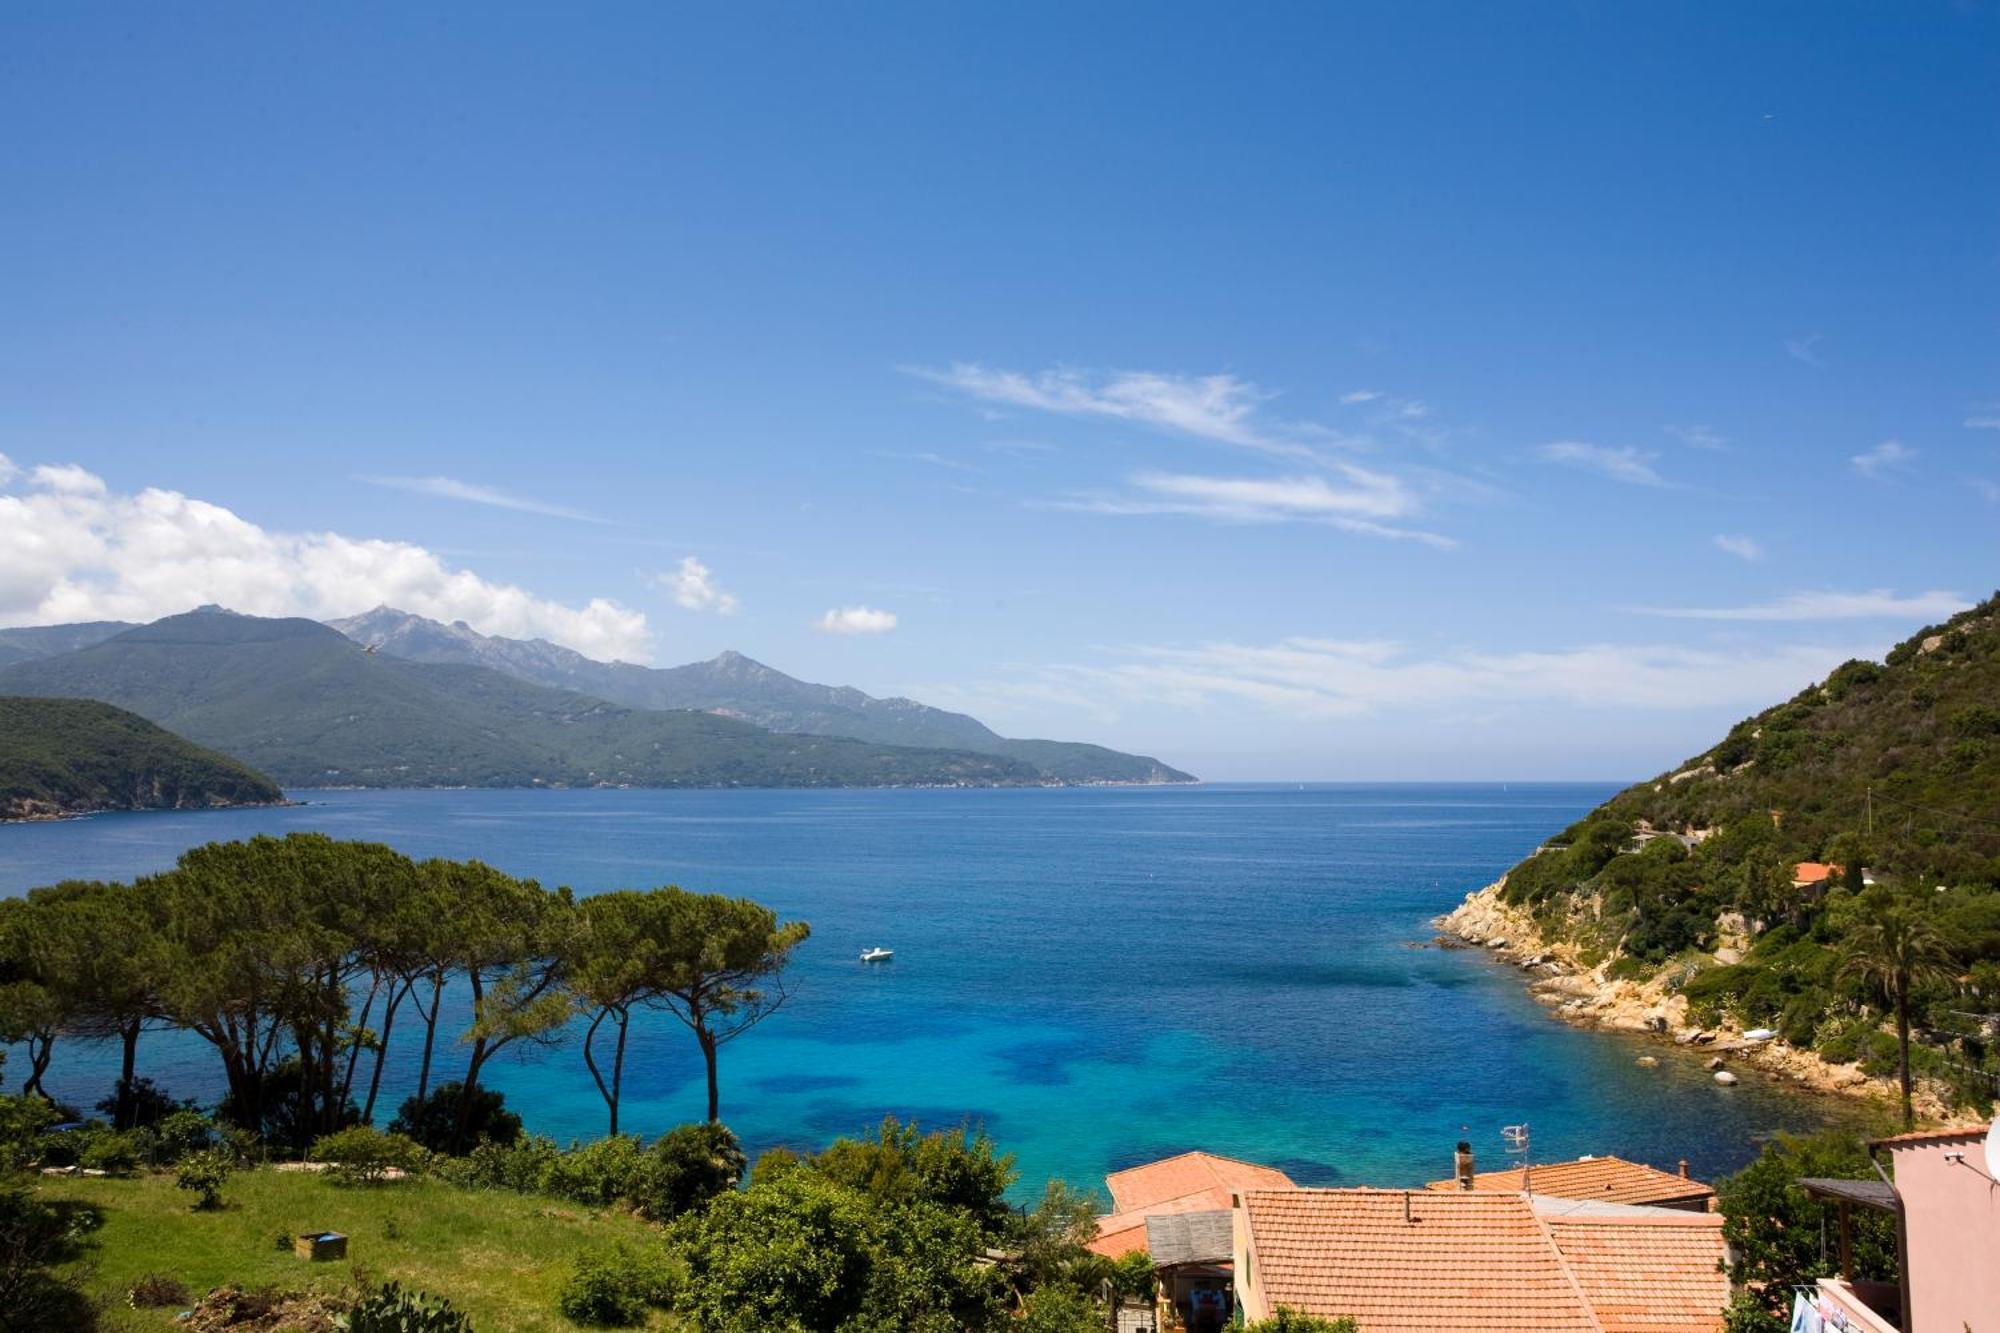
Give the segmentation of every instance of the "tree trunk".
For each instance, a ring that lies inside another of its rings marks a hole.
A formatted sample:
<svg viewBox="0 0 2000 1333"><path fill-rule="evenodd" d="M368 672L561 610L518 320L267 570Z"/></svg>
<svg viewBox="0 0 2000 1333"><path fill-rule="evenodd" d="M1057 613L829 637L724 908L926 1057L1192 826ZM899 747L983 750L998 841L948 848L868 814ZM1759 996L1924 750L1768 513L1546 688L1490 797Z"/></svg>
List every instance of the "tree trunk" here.
<svg viewBox="0 0 2000 1333"><path fill-rule="evenodd" d="M717 1067L717 1042L714 1036L706 1027L697 1028L697 1036L705 1059L708 1097L707 1120L712 1123L719 1123L719 1089Z"/></svg>
<svg viewBox="0 0 2000 1333"><path fill-rule="evenodd" d="M1896 1001L1902 1118L1905 1132L1914 1128L1912 1093L1913 1089L1910 1060L1910 1032L1907 983L1899 978L1896 990Z"/></svg>
<svg viewBox="0 0 2000 1333"><path fill-rule="evenodd" d="M621 1012L619 1019L619 1029L613 1067L610 1124L610 1134L615 1137L618 1133L618 1117L622 1086L622 1075L629 1024L629 1012Z"/></svg>
<svg viewBox="0 0 2000 1333"><path fill-rule="evenodd" d="M136 1048L140 1032L140 1021L135 1019L121 1023L119 1031L122 1047L121 1072L113 1127L121 1131L132 1128L136 1112L134 1088L136 1065Z"/></svg>
<svg viewBox="0 0 2000 1333"><path fill-rule="evenodd" d="M482 1037L474 1040L472 1056L459 1093L456 1121L450 1142L450 1153L455 1156L463 1152L479 1073L487 1057L486 1040Z"/></svg>
<svg viewBox="0 0 2000 1333"><path fill-rule="evenodd" d="M433 988L430 1006L426 1015L426 1034L416 1095L417 1103L421 1105L427 1093L433 1055L435 1034L438 1021L444 977L443 969L439 969L433 976Z"/></svg>
<svg viewBox="0 0 2000 1333"><path fill-rule="evenodd" d="M593 1043L595 1036L604 1021L612 1016L613 1010L607 1006L599 1009L588 1027L583 1043L583 1054L588 1069L608 1109L609 1123L608 1134L615 1137L617 1133L618 1113L617 1078L615 1070L613 1080L608 1084L595 1058ZM619 1057L622 1062L623 1033L621 1024L620 1049Z"/></svg>
<svg viewBox="0 0 2000 1333"><path fill-rule="evenodd" d="M396 1015L402 999L408 995L410 983L405 983L398 989L393 991L384 1012L384 1027L379 1037L368 1091L361 1118L362 1124L372 1124L374 1111L380 1087L390 1037Z"/></svg>
<svg viewBox="0 0 2000 1333"><path fill-rule="evenodd" d="M51 1103L54 1099L42 1088L42 1080L50 1063L55 1036L53 1032L30 1034L27 1040L28 1055L30 1062L30 1075L23 1083L21 1095L25 1096L38 1094Z"/></svg>
<svg viewBox="0 0 2000 1333"><path fill-rule="evenodd" d="M349 1044L348 1059L339 1090L339 1099L342 1104L351 1099L352 1086L362 1047L362 1039L381 985L379 974L372 982L370 991L354 1027L353 1037Z"/></svg>

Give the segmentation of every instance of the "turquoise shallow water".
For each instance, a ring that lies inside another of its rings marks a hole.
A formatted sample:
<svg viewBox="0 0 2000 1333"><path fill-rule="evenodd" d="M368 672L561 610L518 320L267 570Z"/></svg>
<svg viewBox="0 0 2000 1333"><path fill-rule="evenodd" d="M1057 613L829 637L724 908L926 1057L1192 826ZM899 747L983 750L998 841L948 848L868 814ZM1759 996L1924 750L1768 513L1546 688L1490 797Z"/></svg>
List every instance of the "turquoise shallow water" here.
<svg viewBox="0 0 2000 1333"><path fill-rule="evenodd" d="M1018 1157L1029 1188L1051 1174L1094 1187L1105 1171L1194 1146L1281 1165L1303 1183L1409 1184L1449 1174L1452 1143L1467 1133L1487 1165L1501 1162L1500 1127L1528 1121L1538 1159L1607 1151L1716 1174L1741 1165L1770 1130L1816 1123L1825 1109L1753 1081L1721 1090L1691 1058L1553 1022L1526 995L1517 973L1473 952L1429 948L1429 920L1611 793L1611 786L1518 784L953 791L591 791L313 792L295 809L117 816L0 828L0 894L67 877L121 878L163 867L196 842L300 829L385 841L417 856L473 857L583 893L665 883L752 896L812 925L788 1008L723 1052L723 1115L752 1147L816 1144L896 1112L934 1125L979 1120ZM685 1031L661 1015L635 1025L623 1125L648 1134L702 1113L700 1056ZM534 1129L564 1138L602 1133L604 1110L574 1045L506 1063L491 1075ZM141 1069L180 1095L214 1095L207 1047L169 1034L142 1044ZM59 1048L51 1082L57 1095L93 1102L116 1074L112 1051L71 1043ZM389 1106L413 1077L413 1042L392 1063ZM896 948L893 964L864 968L856 954L875 943ZM1664 1055L1659 1069L1635 1067L1641 1048ZM447 1075L460 1056L440 1041Z"/></svg>

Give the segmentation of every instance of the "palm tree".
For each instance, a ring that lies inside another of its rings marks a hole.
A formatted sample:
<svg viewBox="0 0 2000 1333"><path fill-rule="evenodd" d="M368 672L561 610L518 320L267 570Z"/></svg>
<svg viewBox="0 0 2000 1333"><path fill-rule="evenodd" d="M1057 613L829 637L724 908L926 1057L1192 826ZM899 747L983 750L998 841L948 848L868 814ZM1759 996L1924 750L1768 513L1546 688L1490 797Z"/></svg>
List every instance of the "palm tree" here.
<svg viewBox="0 0 2000 1333"><path fill-rule="evenodd" d="M1856 978L1887 993L1894 1004L1897 1024L1902 1114L1905 1130L1913 1127L1909 1002L1913 989L1951 976L1952 955L1929 915L1912 898L1901 896L1891 900L1849 932L1838 973L1842 979Z"/></svg>

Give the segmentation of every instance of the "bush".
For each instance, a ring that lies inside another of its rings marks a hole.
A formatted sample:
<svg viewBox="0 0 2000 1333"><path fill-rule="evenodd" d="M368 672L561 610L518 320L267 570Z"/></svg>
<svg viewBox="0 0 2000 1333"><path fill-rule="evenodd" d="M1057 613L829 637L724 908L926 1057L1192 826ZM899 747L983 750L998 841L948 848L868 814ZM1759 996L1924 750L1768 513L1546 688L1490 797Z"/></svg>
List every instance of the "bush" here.
<svg viewBox="0 0 2000 1333"><path fill-rule="evenodd" d="M1247 1326L1245 1333L1357 1333L1357 1325L1351 1318L1329 1319L1309 1315L1281 1306L1272 1317Z"/></svg>
<svg viewBox="0 0 2000 1333"><path fill-rule="evenodd" d="M151 1153L151 1136L142 1132L122 1133L107 1130L91 1134L78 1156L78 1164L87 1169L104 1171L109 1174L126 1174L136 1169Z"/></svg>
<svg viewBox="0 0 2000 1333"><path fill-rule="evenodd" d="M211 1121L198 1110L180 1109L171 1112L153 1123L151 1130L153 1137L152 1164L161 1166L175 1164L192 1153L216 1146L217 1134Z"/></svg>
<svg viewBox="0 0 2000 1333"><path fill-rule="evenodd" d="M0 1182L0 1317L9 1333L87 1333L98 1326L96 1307L76 1284L55 1274L54 1267L78 1257L81 1237L95 1224L95 1214L51 1206L35 1198L28 1190Z"/></svg>
<svg viewBox="0 0 2000 1333"><path fill-rule="evenodd" d="M626 1135L597 1140L556 1154L546 1163L536 1190L569 1200L604 1207L620 1200L635 1200L645 1192L653 1165L638 1139Z"/></svg>
<svg viewBox="0 0 2000 1333"><path fill-rule="evenodd" d="M40 1155L44 1136L50 1127L59 1122L60 1112L47 1100L34 1096L0 1096L0 1171L20 1169L34 1162Z"/></svg>
<svg viewBox="0 0 2000 1333"><path fill-rule="evenodd" d="M715 1196L736 1189L748 1161L735 1135L722 1124L703 1122L677 1127L657 1141L651 1149L651 1171L640 1192L632 1196L644 1215L655 1221L666 1221L706 1206Z"/></svg>
<svg viewBox="0 0 2000 1333"><path fill-rule="evenodd" d="M224 1204L220 1193L233 1167L233 1159L225 1149L211 1148L191 1154L181 1162L176 1178L176 1187L198 1195L194 1208L203 1211L219 1209Z"/></svg>
<svg viewBox="0 0 2000 1333"><path fill-rule="evenodd" d="M524 1193L548 1193L547 1184L563 1152L553 1140L540 1136L528 1136L513 1148L489 1142L477 1146L464 1156L438 1158L432 1164L432 1170L441 1178L464 1188L507 1189Z"/></svg>
<svg viewBox="0 0 2000 1333"><path fill-rule="evenodd" d="M347 1326L349 1333L474 1333L469 1319L441 1298L433 1298L418 1292L405 1292L392 1280L363 1297L349 1310Z"/></svg>
<svg viewBox="0 0 2000 1333"><path fill-rule="evenodd" d="M321 1138L312 1143L311 1159L331 1163L328 1178L339 1185L366 1185L388 1180L390 1170L412 1173L420 1169L424 1153L421 1147L407 1138L394 1134L387 1134L367 1126L355 1126Z"/></svg>
<svg viewBox="0 0 2000 1333"><path fill-rule="evenodd" d="M505 1110L502 1093L482 1086L473 1088L462 1137L459 1131L463 1085L457 1081L441 1084L420 1100L415 1095L404 1101L388 1128L390 1133L402 1135L435 1152L465 1151L484 1141L511 1147L522 1137L522 1118Z"/></svg>
<svg viewBox="0 0 2000 1333"><path fill-rule="evenodd" d="M156 1273L144 1276L137 1280L128 1291L128 1304L135 1309L174 1307L186 1307L190 1302L190 1295L184 1283L169 1275Z"/></svg>
<svg viewBox="0 0 2000 1333"><path fill-rule="evenodd" d="M1108 1327L1108 1311L1082 1293L1070 1287L1053 1287L1037 1291L1027 1298L1022 1317L1012 1325L1021 1333L1093 1333Z"/></svg>
<svg viewBox="0 0 2000 1333"><path fill-rule="evenodd" d="M559 1306L564 1316L580 1324L605 1327L633 1327L645 1323L648 1308L670 1306L676 1284L665 1258L633 1249L621 1243L580 1254L560 1293Z"/></svg>
<svg viewBox="0 0 2000 1333"><path fill-rule="evenodd" d="M177 1101L149 1078L139 1076L130 1083L130 1128L153 1126L171 1115L186 1112L199 1112L192 1101ZM121 1078L110 1094L95 1105L97 1111L115 1122L120 1109L121 1093L126 1092L126 1085Z"/></svg>

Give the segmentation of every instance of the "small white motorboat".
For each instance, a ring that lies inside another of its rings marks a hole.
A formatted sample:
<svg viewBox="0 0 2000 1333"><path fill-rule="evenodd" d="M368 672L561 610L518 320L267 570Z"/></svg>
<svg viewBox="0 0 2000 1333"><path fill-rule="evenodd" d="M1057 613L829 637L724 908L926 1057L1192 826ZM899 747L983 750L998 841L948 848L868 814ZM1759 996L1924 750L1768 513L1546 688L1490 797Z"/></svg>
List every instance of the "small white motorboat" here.
<svg viewBox="0 0 2000 1333"><path fill-rule="evenodd" d="M1743 1033L1744 1040L1752 1042L1767 1042L1778 1036L1774 1030L1767 1028L1755 1028Z"/></svg>
<svg viewBox="0 0 2000 1333"><path fill-rule="evenodd" d="M860 954L860 962L867 963L885 962L893 959L893 949L874 947L865 949Z"/></svg>

